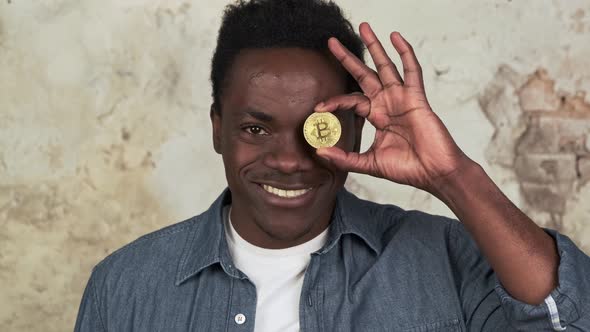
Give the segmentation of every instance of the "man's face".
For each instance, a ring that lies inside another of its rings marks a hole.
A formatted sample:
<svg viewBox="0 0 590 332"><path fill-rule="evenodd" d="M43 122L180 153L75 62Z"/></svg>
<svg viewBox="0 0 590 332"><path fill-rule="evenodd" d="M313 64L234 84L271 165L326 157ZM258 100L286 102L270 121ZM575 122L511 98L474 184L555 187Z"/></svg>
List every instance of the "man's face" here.
<svg viewBox="0 0 590 332"><path fill-rule="evenodd" d="M343 187L347 173L334 168L316 155L314 148L307 144L303 135L303 125L317 103L330 97L346 93L346 81L344 71L326 56L318 52L294 48L254 49L242 51L237 57L232 68L228 73L225 89L221 97L220 116L212 111L213 133L215 150L222 154L227 180L232 196L232 223L240 235L253 244L268 248L281 248L300 244L318 235L329 224L337 191ZM334 113L342 123L342 136L337 146L346 151L358 150L363 121L350 110L339 110Z"/></svg>

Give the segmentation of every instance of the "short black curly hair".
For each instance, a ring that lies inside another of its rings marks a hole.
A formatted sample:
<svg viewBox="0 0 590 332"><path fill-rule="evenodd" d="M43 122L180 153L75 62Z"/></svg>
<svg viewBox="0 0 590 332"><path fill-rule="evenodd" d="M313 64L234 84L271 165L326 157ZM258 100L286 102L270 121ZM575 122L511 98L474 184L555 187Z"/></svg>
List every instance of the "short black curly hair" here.
<svg viewBox="0 0 590 332"><path fill-rule="evenodd" d="M293 47L313 50L326 54L330 54L327 44L329 37L335 37L364 63L364 46L360 38L355 32L351 24L344 16L340 7L331 1L321 0L239 0L233 4L228 5L225 10L218 36L216 48L212 59L211 72L212 94L215 112L220 112L220 98L223 92L226 76L239 52L244 49L279 48L289 48ZM349 92L360 91L359 86L352 76L347 75Z"/></svg>

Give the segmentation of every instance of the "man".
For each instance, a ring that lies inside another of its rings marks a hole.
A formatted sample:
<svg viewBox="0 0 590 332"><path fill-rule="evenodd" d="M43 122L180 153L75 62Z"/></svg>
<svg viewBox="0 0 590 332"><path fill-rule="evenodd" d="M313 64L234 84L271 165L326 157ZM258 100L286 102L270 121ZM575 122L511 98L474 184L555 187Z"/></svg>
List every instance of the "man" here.
<svg viewBox="0 0 590 332"><path fill-rule="evenodd" d="M213 103L211 109L214 149L222 155L229 187L205 213L145 236L110 255L94 268L81 303L75 331L431 331L590 330L590 260L566 237L551 230L543 230L514 206L500 191L482 169L459 149L427 101L420 66L410 44L396 31L389 38L402 59L403 77L367 23L360 24L360 40L336 5L318 0L251 0L227 7L212 64ZM342 188L349 170L424 189L448 205L460 221L360 200ZM333 112L342 124L342 137L334 147L314 149L304 140L302 127L307 117L314 112ZM361 132L365 120L376 128L375 140L367 152L359 153ZM377 69L373 71L363 63L363 43L367 47Z"/></svg>

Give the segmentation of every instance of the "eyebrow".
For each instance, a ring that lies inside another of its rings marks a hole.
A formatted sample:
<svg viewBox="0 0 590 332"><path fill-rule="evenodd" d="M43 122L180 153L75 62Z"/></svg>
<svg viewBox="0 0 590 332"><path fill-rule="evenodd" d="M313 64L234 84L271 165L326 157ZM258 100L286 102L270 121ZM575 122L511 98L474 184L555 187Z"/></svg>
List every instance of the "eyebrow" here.
<svg viewBox="0 0 590 332"><path fill-rule="evenodd" d="M247 109L245 112L245 113L258 120L265 122L270 122L275 119L273 117L273 116L263 112L251 109Z"/></svg>

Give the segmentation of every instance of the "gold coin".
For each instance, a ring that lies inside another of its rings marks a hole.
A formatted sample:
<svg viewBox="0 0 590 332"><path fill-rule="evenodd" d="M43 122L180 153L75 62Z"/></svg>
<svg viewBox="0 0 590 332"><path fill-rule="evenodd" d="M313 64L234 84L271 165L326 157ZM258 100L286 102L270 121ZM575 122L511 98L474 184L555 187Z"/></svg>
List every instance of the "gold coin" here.
<svg viewBox="0 0 590 332"><path fill-rule="evenodd" d="M316 149L322 147L330 147L335 145L341 137L341 126L340 122L336 116L329 112L321 113L316 113L311 114L306 120L303 127L304 136L307 142Z"/></svg>

